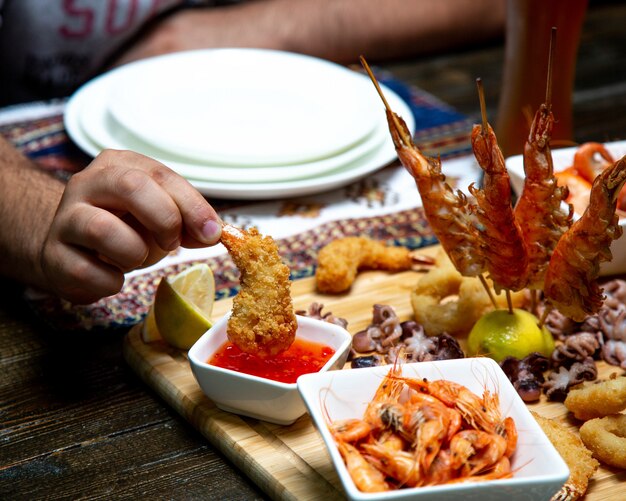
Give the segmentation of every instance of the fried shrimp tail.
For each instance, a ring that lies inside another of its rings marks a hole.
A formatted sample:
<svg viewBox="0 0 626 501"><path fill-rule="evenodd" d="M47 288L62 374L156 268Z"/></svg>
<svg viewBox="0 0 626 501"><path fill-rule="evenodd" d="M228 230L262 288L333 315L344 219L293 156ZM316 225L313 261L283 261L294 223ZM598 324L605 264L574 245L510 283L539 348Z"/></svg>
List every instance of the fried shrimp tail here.
<svg viewBox="0 0 626 501"><path fill-rule="evenodd" d="M603 303L604 297L596 280L599 274L599 266L602 261L611 261L610 243L621 236L622 232L616 212L617 197L626 181L626 155L611 167L602 172L595 180L591 190L589 205L583 214L562 237L559 241L550 260L545 279L544 293L547 300L564 315L576 321L583 321L586 316L597 312Z"/></svg>
<svg viewBox="0 0 626 501"><path fill-rule="evenodd" d="M348 290L354 281L358 272L364 269L372 269L394 272L409 270L422 265L434 264L433 260L428 261L425 257L421 257L406 247L398 246L387 246L380 242L364 237L345 237L331 242L322 248L318 254L318 262L315 276L318 290L323 293L339 293Z"/></svg>
<svg viewBox="0 0 626 501"><path fill-rule="evenodd" d="M460 191L454 191L446 181L445 175L442 173L440 160L425 157L413 142L404 120L392 111L386 110L389 129L400 161L415 180L429 224L457 270L464 276L480 276L485 270L484 258L478 240L475 218L467 197Z"/></svg>
<svg viewBox="0 0 626 501"><path fill-rule="evenodd" d="M515 219L521 229L528 253L528 263L525 280L529 289L542 289L544 278L551 255L560 238L571 225L573 207L569 206L569 212L563 212L562 205L568 195L567 187L558 186L557 179L554 174L552 157L549 145L554 119L551 109L548 105L542 104L536 113L531 126L529 137L524 148L524 170L526 175L523 190L514 210Z"/></svg>
<svg viewBox="0 0 626 501"><path fill-rule="evenodd" d="M255 227L246 231L230 225L224 225L221 240L241 273L240 281L241 285L239 293L234 297L232 313L227 326L227 334L230 341L243 351L263 357L275 355L289 348L294 340L297 327L297 323L290 293L289 268L281 261L276 244L271 237L263 237Z"/></svg>
<svg viewBox="0 0 626 501"><path fill-rule="evenodd" d="M476 213L480 226L479 239L484 250L485 263L497 293L502 289L517 291L525 287L524 276L528 261L527 251L520 226L514 215L511 200L510 180L503 155L498 145L495 134L490 125L474 125L471 137L472 146L475 157L484 173L482 190L470 185L469 191L476 199L478 207Z"/></svg>

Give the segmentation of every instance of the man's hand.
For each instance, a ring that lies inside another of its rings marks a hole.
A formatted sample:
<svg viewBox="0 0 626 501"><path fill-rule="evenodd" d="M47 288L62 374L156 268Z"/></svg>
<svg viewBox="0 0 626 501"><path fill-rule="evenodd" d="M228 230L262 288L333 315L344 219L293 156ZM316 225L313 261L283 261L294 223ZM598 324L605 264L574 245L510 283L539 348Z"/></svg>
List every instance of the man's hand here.
<svg viewBox="0 0 626 501"><path fill-rule="evenodd" d="M67 184L43 246L40 262L48 286L56 294L75 303L88 303L118 292L124 284L124 273L134 269L151 265L179 246L200 247L218 243L222 225L213 208L187 181L160 163L142 155L126 151L105 150L84 170L74 175Z"/></svg>

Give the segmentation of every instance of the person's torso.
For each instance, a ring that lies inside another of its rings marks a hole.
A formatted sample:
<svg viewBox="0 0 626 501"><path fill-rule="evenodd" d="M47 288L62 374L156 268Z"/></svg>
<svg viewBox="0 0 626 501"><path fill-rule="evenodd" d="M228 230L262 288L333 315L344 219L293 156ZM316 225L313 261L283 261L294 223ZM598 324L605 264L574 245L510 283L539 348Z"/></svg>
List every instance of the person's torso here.
<svg viewBox="0 0 626 501"><path fill-rule="evenodd" d="M109 59L141 29L147 21L172 8L190 2L182 0L0 0L0 105L37 99L67 96L82 83L102 69Z"/></svg>

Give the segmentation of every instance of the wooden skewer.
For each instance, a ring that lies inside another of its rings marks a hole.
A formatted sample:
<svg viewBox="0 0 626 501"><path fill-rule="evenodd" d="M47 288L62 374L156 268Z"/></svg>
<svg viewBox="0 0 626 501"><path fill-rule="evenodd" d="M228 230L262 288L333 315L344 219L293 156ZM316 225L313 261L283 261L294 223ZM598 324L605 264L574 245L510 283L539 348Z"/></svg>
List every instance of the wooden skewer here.
<svg viewBox="0 0 626 501"><path fill-rule="evenodd" d="M538 324L539 328L541 329L546 321L547 317L553 309L553 308L550 304L546 304L546 305L543 312Z"/></svg>
<svg viewBox="0 0 626 501"><path fill-rule="evenodd" d="M513 313L513 307L512 302L511 293L509 289L506 289L506 296L508 308L509 315Z"/></svg>
<svg viewBox="0 0 626 501"><path fill-rule="evenodd" d="M478 92L480 105L482 121L482 127L481 132L484 137L487 133L488 127L488 122L487 117L484 90L480 76L476 81Z"/></svg>
<svg viewBox="0 0 626 501"><path fill-rule="evenodd" d="M401 137L404 144L408 145L412 144L412 140L410 136L409 137L401 126L395 113L391 109L377 80L367 62L362 54L359 58L362 65L368 74L374 85L377 91L383 102L386 109L391 115L396 129L398 133Z"/></svg>
<svg viewBox="0 0 626 501"><path fill-rule="evenodd" d="M557 28L552 26L551 32L550 45L548 63L547 83L546 88L546 94L545 103L548 108L551 106L552 82L552 70L554 58L555 49L556 45L556 36Z"/></svg>
<svg viewBox="0 0 626 501"><path fill-rule="evenodd" d="M486 281L486 280L482 274L478 276L494 308L494 309L498 309L498 306L490 288Z"/></svg>

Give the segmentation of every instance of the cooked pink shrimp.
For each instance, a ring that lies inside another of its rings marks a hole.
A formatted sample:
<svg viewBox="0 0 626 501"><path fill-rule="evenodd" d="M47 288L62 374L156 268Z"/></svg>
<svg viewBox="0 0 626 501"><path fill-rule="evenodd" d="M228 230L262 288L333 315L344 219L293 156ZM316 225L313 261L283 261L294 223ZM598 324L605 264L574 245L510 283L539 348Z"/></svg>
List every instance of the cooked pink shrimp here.
<svg viewBox="0 0 626 501"><path fill-rule="evenodd" d="M478 239L477 221L467 197L460 191L455 191L449 186L441 169L441 163L439 159L428 158L423 155L414 143L403 119L391 111L387 110L387 119L390 131L399 159L403 165L414 178L422 200L424 211L431 228L458 271L465 276L479 276L485 271L485 263Z"/></svg>
<svg viewBox="0 0 626 501"><path fill-rule="evenodd" d="M622 230L619 224L619 218L615 213L618 194L626 182L626 155L597 176L592 186L589 205L583 214L562 237L559 241L550 260L545 279L544 293L547 300L564 315L576 321L583 321L586 316L596 313L602 305L604 297L596 280L599 274L599 266L602 261L611 261L610 243L621 236Z"/></svg>
<svg viewBox="0 0 626 501"><path fill-rule="evenodd" d="M526 177L522 193L514 209L515 218L523 234L528 254L528 264L524 281L529 289L542 289L544 276L553 251L562 235L571 225L573 210L571 206L568 213L564 213L561 206L569 194L567 188L559 186L553 171L553 163L549 145L554 118L549 105L542 104L535 115L524 151L524 168Z"/></svg>
<svg viewBox="0 0 626 501"><path fill-rule="evenodd" d="M392 111L365 59L361 56L361 62L369 75L385 105L388 125L400 162L414 178L422 200L424 211L431 228L458 271L465 276L480 276L485 270L485 265L478 239L477 221L467 197L460 191L454 191L442 173L440 159L426 158L413 142L410 132L403 119Z"/></svg>
<svg viewBox="0 0 626 501"><path fill-rule="evenodd" d="M469 191L476 197L478 207L476 212L480 225L479 238L484 249L485 263L497 294L502 289L517 291L525 287L525 272L528 262L528 254L519 223L515 218L511 202L511 185L503 154L498 146L495 134L490 125L486 122L481 125L474 125L471 138L474 155L484 174L482 189L470 185Z"/></svg>
<svg viewBox="0 0 626 501"><path fill-rule="evenodd" d="M472 476L477 474L494 466L504 455L507 447L505 439L499 435L478 430L462 430L453 437L450 443L450 450L452 454L452 459L451 464L453 468L460 470L462 476Z"/></svg>
<svg viewBox="0 0 626 501"><path fill-rule="evenodd" d="M576 150L573 162L573 166L577 173L591 183L592 183L601 172L614 164L615 160L603 144L595 142L588 142L583 144Z"/></svg>
<svg viewBox="0 0 626 501"><path fill-rule="evenodd" d="M389 486L385 480L385 477L381 471L367 461L356 447L346 442L338 441L337 444L339 451L343 458L352 479L359 490L363 492L381 492L389 490Z"/></svg>

